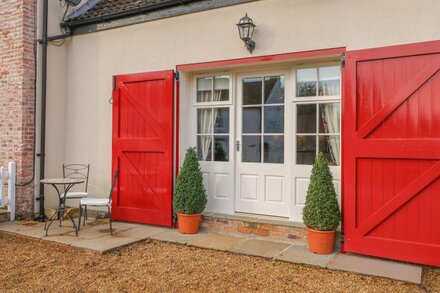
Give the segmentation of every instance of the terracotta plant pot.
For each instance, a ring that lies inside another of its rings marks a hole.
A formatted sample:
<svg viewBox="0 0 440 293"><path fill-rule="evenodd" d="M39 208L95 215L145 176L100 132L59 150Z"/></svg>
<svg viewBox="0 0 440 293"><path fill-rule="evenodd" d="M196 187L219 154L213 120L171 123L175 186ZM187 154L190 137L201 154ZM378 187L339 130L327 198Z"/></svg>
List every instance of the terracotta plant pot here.
<svg viewBox="0 0 440 293"><path fill-rule="evenodd" d="M178 228L180 233L185 234L197 234L199 230L201 218L201 214L182 214L178 213Z"/></svg>
<svg viewBox="0 0 440 293"><path fill-rule="evenodd" d="M331 254L333 251L334 245L335 231L320 231L311 229L307 229L308 236L309 248L310 252L320 254Z"/></svg>

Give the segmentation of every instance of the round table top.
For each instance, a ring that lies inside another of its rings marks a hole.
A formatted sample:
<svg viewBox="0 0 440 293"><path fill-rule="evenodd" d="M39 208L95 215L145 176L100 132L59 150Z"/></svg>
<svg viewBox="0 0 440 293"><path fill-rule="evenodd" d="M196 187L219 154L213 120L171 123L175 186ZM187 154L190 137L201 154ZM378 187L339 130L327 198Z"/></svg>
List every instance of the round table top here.
<svg viewBox="0 0 440 293"><path fill-rule="evenodd" d="M85 179L81 179L65 178L48 178L40 180L40 183L45 184L75 184L82 183L86 180Z"/></svg>

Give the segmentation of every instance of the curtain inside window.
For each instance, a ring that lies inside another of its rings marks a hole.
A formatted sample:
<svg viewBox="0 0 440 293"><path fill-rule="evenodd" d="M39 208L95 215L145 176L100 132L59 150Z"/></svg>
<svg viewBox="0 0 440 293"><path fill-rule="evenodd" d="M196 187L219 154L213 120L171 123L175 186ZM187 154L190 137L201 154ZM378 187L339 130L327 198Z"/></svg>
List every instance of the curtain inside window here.
<svg viewBox="0 0 440 293"><path fill-rule="evenodd" d="M201 115L200 119L201 127L201 133L205 134L210 133L212 133L213 113L214 112L210 109L205 109L199 112L200 116ZM202 144L201 142L202 159L206 161L210 156L212 140L212 135L203 135L202 137L201 135Z"/></svg>
<svg viewBox="0 0 440 293"><path fill-rule="evenodd" d="M322 104L323 109L324 111L320 110L324 124L328 127L327 131L329 133L336 134L340 134L339 115L339 107L334 104ZM330 149L331 155L335 165L340 165L340 136L331 135L329 137Z"/></svg>

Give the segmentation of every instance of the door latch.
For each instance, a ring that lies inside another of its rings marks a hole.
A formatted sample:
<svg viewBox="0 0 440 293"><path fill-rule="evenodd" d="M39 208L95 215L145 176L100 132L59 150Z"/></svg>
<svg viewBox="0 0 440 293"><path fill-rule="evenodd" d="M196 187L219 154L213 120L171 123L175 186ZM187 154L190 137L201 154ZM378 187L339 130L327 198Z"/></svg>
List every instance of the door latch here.
<svg viewBox="0 0 440 293"><path fill-rule="evenodd" d="M237 152L240 151L240 142L238 139L236 142L236 150Z"/></svg>

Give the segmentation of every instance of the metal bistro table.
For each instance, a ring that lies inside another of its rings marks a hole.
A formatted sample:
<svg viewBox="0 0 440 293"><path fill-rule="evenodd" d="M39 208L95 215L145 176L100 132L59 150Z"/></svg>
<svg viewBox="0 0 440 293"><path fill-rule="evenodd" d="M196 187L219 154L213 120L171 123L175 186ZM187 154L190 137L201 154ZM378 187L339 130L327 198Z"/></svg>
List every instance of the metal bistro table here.
<svg viewBox="0 0 440 293"><path fill-rule="evenodd" d="M66 211L66 196L68 192L74 185L82 183L86 180L82 179L63 178L51 178L47 179L41 179L39 183L52 185L55 189L57 193L59 201L58 207L55 212L46 222L44 228L46 232L46 236L48 235L48 231L50 226L54 221L56 216L59 215L60 219L60 228L61 226L62 219L66 214L68 218L72 222L75 229L76 236L78 236L78 230L74 220ZM57 185L65 185L64 192L64 196L61 196L59 189ZM58 214L61 212L62 210L62 214Z"/></svg>

